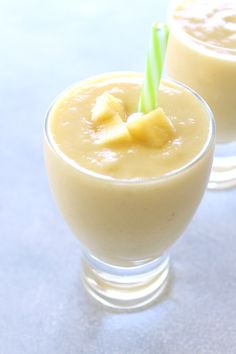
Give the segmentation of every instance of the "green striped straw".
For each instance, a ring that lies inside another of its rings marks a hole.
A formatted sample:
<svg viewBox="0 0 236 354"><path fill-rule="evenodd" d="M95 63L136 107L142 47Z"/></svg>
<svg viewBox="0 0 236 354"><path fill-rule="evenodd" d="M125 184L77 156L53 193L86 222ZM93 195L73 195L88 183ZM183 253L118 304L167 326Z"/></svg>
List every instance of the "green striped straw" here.
<svg viewBox="0 0 236 354"><path fill-rule="evenodd" d="M157 107L157 93L159 86L162 74L163 66L168 39L169 34L169 30L167 24L160 23L155 23L152 27L152 33L151 40L146 62L145 76L143 86L142 88L138 106L138 111L143 113L147 113L153 110Z"/></svg>

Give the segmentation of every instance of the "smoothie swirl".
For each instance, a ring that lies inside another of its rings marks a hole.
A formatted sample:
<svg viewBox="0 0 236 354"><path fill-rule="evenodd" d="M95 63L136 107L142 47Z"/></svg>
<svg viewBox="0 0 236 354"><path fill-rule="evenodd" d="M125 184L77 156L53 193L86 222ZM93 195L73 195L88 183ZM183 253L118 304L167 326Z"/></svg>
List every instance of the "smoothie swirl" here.
<svg viewBox="0 0 236 354"><path fill-rule="evenodd" d="M212 46L217 47L223 51L227 49L232 50L236 50L236 1L212 0L207 1L203 0L186 0L177 5L173 15L173 19L183 31L192 37L200 41L202 45Z"/></svg>

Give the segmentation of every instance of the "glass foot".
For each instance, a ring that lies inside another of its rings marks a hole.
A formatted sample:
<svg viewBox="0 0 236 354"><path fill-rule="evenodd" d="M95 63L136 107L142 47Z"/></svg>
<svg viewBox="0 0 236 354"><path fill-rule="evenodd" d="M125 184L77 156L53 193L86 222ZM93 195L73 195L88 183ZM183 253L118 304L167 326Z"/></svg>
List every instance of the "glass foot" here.
<svg viewBox="0 0 236 354"><path fill-rule="evenodd" d="M215 158L213 163L213 167L211 173L209 182L208 187L210 189L226 189L236 187L236 157L234 158L228 157L230 158Z"/></svg>
<svg viewBox="0 0 236 354"><path fill-rule="evenodd" d="M208 187L210 189L226 189L236 187L236 143L227 144L216 145L215 156L209 182Z"/></svg>
<svg viewBox="0 0 236 354"><path fill-rule="evenodd" d="M85 287L90 294L94 298L104 305L119 310L134 310L143 307L145 307L155 301L162 293L167 283L169 270L169 257L165 255L158 258L150 262L139 265L135 265L130 267L124 267L112 266L97 259L89 254L85 253L82 262L83 269L82 278Z"/></svg>

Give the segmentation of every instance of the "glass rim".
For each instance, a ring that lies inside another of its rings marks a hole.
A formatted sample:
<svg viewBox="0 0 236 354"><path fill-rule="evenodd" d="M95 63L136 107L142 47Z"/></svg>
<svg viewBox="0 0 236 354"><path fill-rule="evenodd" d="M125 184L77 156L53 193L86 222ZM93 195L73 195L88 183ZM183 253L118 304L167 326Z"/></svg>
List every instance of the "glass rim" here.
<svg viewBox="0 0 236 354"><path fill-rule="evenodd" d="M117 178L101 174L88 169L80 165L72 159L69 158L57 145L49 131L49 120L51 111L55 104L61 96L77 85L89 82L104 77L116 76L118 77L122 75L135 76L142 78L143 74L136 72L126 71L120 72L112 72L96 75L72 84L55 97L48 109L44 123L44 135L48 144L59 158L65 163L70 166L78 172L83 174L86 176L99 180L116 184L144 184L157 183L177 176L185 172L198 163L207 152L211 146L212 142L214 142L216 130L214 116L208 104L199 94L183 83L171 78L163 78L162 81L173 82L191 93L200 103L204 109L206 111L209 123L209 129L206 141L197 155L191 160L189 162L178 168L159 176L139 178Z"/></svg>

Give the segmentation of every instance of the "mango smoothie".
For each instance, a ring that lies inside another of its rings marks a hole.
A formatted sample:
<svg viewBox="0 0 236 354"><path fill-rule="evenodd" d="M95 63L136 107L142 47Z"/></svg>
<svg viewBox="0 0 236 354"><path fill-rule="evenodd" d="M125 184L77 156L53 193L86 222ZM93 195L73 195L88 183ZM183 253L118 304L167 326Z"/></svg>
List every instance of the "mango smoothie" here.
<svg viewBox="0 0 236 354"><path fill-rule="evenodd" d="M167 53L167 71L169 76L186 84L200 94L207 102L211 108L216 119L217 135L217 143L228 143L236 140L236 102L235 98L236 86L236 2L231 0L184 0L178 2L171 12L170 21L170 32L169 43Z"/></svg>
<svg viewBox="0 0 236 354"><path fill-rule="evenodd" d="M136 113L143 78L141 74L124 72L101 75L78 83L60 95L48 113L45 130L45 157L49 179L54 196L65 219L85 250L89 251L97 259L115 266L128 267L154 260L163 254L183 232L193 215L203 195L211 169L214 141L214 125L211 114L206 104L194 93L179 83L168 80L162 80L158 94L158 109L144 116Z"/></svg>
<svg viewBox="0 0 236 354"><path fill-rule="evenodd" d="M167 283L169 268L169 259L165 252L183 232L194 213L201 199L207 184L212 162L214 143L214 123L212 114L207 105L201 98L186 87L172 80L162 80L157 96L158 108L146 114L136 113L143 79L141 74L124 72L100 75L78 83L60 95L52 106L47 116L45 128L45 159L50 184L57 203L66 221L80 242L82 251L82 280L89 293L96 299L107 306L118 309L135 309L146 305L153 301L161 294Z"/></svg>

